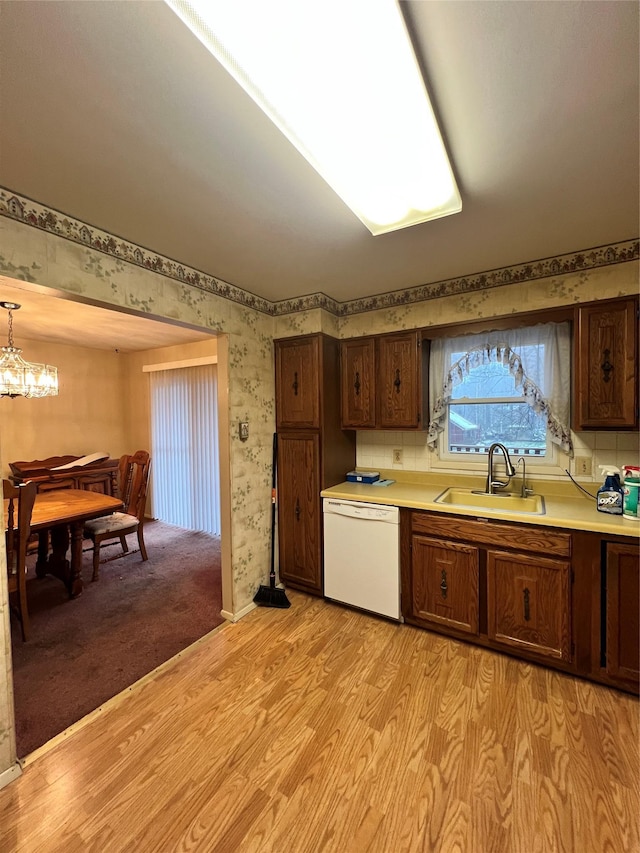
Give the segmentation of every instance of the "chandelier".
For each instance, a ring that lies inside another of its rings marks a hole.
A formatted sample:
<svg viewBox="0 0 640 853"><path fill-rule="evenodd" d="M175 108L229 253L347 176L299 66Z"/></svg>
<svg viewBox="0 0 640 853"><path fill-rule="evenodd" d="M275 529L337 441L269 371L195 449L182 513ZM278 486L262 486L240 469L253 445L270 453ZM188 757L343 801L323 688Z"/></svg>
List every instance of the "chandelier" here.
<svg viewBox="0 0 640 853"><path fill-rule="evenodd" d="M19 309L20 305L12 302L0 301L0 306L8 311L8 345L2 347L2 355L0 359L0 396L33 398L57 395L58 389L57 368L49 365L29 362L25 361L21 355L22 349L14 346L13 337L13 311Z"/></svg>

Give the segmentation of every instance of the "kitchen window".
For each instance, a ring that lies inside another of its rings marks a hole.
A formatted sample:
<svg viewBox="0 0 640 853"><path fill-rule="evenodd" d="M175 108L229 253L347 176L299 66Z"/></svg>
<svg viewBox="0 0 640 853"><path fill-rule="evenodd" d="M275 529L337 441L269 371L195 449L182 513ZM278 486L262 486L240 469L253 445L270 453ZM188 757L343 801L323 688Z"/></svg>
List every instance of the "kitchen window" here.
<svg viewBox="0 0 640 853"><path fill-rule="evenodd" d="M549 323L536 326L432 341L430 363L430 412L428 445L444 459L485 457L492 442L502 442L513 455L549 461L555 445L571 455L572 447L569 419L571 346L569 323Z"/></svg>

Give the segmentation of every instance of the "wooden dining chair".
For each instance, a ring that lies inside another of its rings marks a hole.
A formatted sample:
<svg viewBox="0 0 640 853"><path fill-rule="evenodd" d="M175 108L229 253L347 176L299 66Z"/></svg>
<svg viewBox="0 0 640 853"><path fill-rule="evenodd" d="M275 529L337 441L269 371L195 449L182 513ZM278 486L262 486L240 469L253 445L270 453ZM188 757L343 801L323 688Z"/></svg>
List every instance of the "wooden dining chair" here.
<svg viewBox="0 0 640 853"><path fill-rule="evenodd" d="M33 482L15 485L5 478L3 484L3 498L7 502L5 519L6 525L5 530L9 596L16 594L17 604L15 610L20 620L23 642L28 639L30 627L29 622L26 581L26 563L27 547L30 535L31 516L37 492L37 485Z"/></svg>
<svg viewBox="0 0 640 853"><path fill-rule="evenodd" d="M151 459L148 452L140 450L132 455L123 455L120 459L118 471L118 480L119 496L124 504L124 510L105 517L87 521L84 526L84 534L93 542L93 568L92 581L97 581L99 577L100 549L103 542L119 539L122 547L123 554L128 552L127 535L136 532L143 562L148 559L143 534L144 516Z"/></svg>

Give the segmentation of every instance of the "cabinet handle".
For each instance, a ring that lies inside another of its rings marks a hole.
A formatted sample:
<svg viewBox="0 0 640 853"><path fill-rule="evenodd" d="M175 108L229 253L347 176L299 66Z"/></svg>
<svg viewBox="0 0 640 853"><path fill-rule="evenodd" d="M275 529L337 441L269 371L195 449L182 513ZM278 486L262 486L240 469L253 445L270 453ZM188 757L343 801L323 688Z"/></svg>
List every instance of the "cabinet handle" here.
<svg viewBox="0 0 640 853"><path fill-rule="evenodd" d="M446 570L443 569L441 572L441 582L440 586L442 598L445 599L447 598L448 587L447 580Z"/></svg>
<svg viewBox="0 0 640 853"><path fill-rule="evenodd" d="M530 591L527 587L523 591L524 616L525 621L530 621Z"/></svg>
<svg viewBox="0 0 640 853"><path fill-rule="evenodd" d="M300 520L301 509L300 507L299 498L297 498L296 501L295 511L296 521Z"/></svg>
<svg viewBox="0 0 640 853"><path fill-rule="evenodd" d="M603 356L604 360L601 366L603 373L603 382L609 382L611 377L611 373L614 368L613 364L609 361L610 353L610 349L604 349Z"/></svg>
<svg viewBox="0 0 640 853"><path fill-rule="evenodd" d="M354 387L356 396L360 396L360 387L361 389L360 377L359 372L356 372L355 375Z"/></svg>
<svg viewBox="0 0 640 853"><path fill-rule="evenodd" d="M400 377L400 370L396 368L396 373L394 383L393 382L396 392L396 393L400 393L401 380Z"/></svg>
<svg viewBox="0 0 640 853"><path fill-rule="evenodd" d="M298 394L298 373L294 371L294 381L292 385L293 391L294 391L294 395L297 396Z"/></svg>

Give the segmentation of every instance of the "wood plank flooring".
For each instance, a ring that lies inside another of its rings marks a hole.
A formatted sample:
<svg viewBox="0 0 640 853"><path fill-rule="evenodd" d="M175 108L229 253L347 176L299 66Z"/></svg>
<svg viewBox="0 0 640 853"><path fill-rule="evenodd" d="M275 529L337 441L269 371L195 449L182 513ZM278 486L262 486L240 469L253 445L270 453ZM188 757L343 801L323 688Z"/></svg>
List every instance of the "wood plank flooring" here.
<svg viewBox="0 0 640 853"><path fill-rule="evenodd" d="M99 716L27 763L23 776L0 792L0 850L4 853L147 851L211 851L253 853L344 853L414 851L474 853L634 853L639 850L639 707L636 698L407 626L401 626L290 591L290 610L259 608L237 623L213 633L146 682L117 698Z"/></svg>

